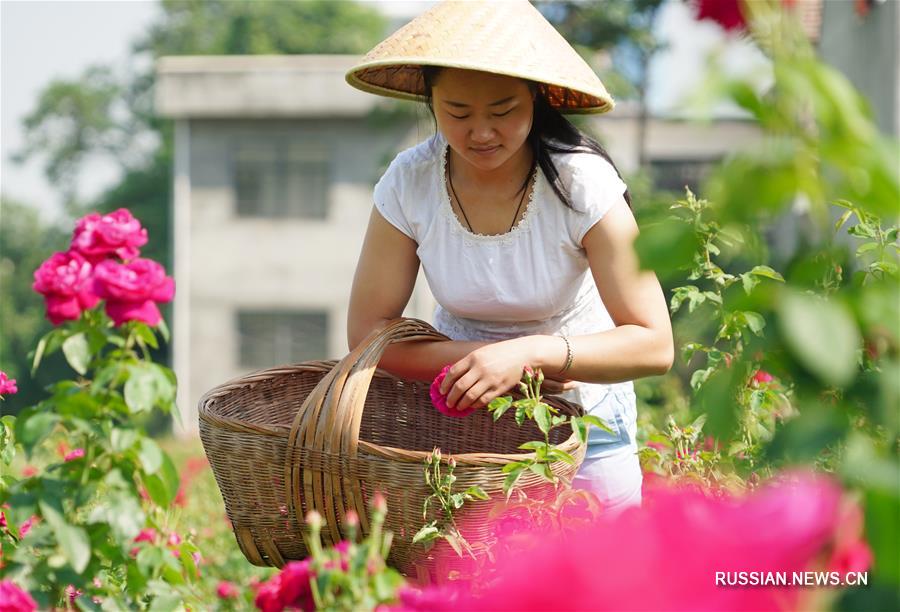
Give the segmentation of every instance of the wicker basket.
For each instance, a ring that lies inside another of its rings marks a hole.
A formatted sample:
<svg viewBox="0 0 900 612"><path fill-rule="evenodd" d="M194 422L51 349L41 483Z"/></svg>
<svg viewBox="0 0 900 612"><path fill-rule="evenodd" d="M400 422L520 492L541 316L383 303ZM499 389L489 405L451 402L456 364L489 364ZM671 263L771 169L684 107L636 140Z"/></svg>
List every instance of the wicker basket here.
<svg viewBox="0 0 900 612"><path fill-rule="evenodd" d="M427 384L403 380L375 368L388 343L445 338L426 323L414 319L396 319L378 329L341 361L317 361L261 371L225 383L208 392L199 402L200 434L240 548L251 564L281 566L289 560L306 558L303 517L313 508L326 519L322 532L326 545L344 539L343 517L350 508L358 513L363 533L368 533L368 498L381 491L389 502L386 528L395 533L389 562L405 574L422 578L423 565L433 571L433 557L423 554L421 545L412 545L411 539L422 523L423 500L431 493L423 479L424 460L434 447L441 448L444 458L455 456L459 491L477 484L494 498L502 497L503 465L529 456L516 448L524 442L543 438L531 421L517 427L511 410L495 423L485 409L462 419L447 417L431 407ZM491 502L468 502L461 512L470 542L489 537L486 518ZM554 472L570 480L583 459L585 446L561 429L551 431L551 441L577 458L575 466L562 462L552 465ZM551 495L553 487L528 470L518 481L532 496ZM566 414L583 415L582 408L558 398L544 399Z"/></svg>

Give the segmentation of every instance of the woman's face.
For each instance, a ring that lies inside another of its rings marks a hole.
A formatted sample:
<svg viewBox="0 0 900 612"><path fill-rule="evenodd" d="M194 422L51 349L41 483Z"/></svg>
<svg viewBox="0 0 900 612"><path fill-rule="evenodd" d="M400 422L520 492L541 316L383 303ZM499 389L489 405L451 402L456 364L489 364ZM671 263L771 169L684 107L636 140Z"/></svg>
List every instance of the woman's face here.
<svg viewBox="0 0 900 612"><path fill-rule="evenodd" d="M497 169L521 152L531 128L533 117L533 95L525 81L516 78L475 71L449 68L441 70L432 87L432 102L438 127L447 140L451 148L466 161L482 171Z"/></svg>

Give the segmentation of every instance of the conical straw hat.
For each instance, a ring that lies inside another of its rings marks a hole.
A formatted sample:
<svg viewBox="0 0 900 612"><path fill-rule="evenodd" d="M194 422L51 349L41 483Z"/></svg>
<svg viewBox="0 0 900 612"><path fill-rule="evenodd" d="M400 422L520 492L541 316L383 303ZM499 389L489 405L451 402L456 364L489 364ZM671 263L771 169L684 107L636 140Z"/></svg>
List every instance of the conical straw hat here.
<svg viewBox="0 0 900 612"><path fill-rule="evenodd" d="M439 3L400 29L369 52L345 77L349 84L364 91L391 97L423 101L425 92L421 66L428 65L477 70L537 81L550 104L564 113L601 113L613 109L614 102L600 80L588 65L543 16L526 0L447 0Z"/></svg>

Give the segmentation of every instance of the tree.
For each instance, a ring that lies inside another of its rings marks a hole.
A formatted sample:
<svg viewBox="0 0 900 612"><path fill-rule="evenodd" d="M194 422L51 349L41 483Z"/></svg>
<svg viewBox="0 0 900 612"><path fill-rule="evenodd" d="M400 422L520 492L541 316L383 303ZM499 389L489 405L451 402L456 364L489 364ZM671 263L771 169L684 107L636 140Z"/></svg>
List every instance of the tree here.
<svg viewBox="0 0 900 612"><path fill-rule="evenodd" d="M294 54L317 53L363 53L377 43L386 31L386 20L376 9L355 3L321 0L297 2L206 0L163 0L161 18L131 47L135 57L150 57L150 69L133 74L119 74L110 66L92 65L76 80L54 80L40 93L36 105L24 120L24 145L15 158L22 163L35 156L43 157L45 174L61 191L70 218L94 210L105 213L125 205L140 219L152 238L142 253L171 267L170 228L170 199L173 150L172 121L157 116L153 109L154 61L165 55ZM43 319L40 298L30 291L32 271L55 250L65 249L66 238L59 229L42 227L35 213L22 204L4 201L2 215L2 276L4 297L0 314L0 365L19 378L20 391L15 402L24 405L35 403L42 384L28 377L27 353L49 326ZM85 161L94 155L115 160L123 168L121 180L91 202L78 201L76 186ZM155 357L165 362L165 354Z"/></svg>
<svg viewBox="0 0 900 612"><path fill-rule="evenodd" d="M662 48L652 33L655 17L663 0L606 0L602 2L571 1L561 2L541 2L539 8L565 38L577 47L581 47L585 54L615 50L619 60L619 70L610 72L603 76L624 91L626 97L635 97L638 103L638 148L640 165L645 166L645 134L648 115L646 100L648 81L648 68L654 54Z"/></svg>

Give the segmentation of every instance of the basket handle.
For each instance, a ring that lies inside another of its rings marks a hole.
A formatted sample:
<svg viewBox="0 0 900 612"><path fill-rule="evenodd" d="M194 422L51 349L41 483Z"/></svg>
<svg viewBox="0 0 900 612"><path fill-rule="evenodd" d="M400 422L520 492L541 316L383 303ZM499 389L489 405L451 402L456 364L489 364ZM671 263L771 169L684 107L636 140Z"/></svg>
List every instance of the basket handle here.
<svg viewBox="0 0 900 612"><path fill-rule="evenodd" d="M334 544L341 539L343 531L340 527L347 510L353 509L359 517L362 530L368 532L368 516L358 474L340 474L326 469L303 469L298 465L297 454L299 448L320 452L322 457L335 456L351 460L356 459L363 411L370 383L381 357L388 346L395 343L428 340L450 340L426 322L410 318L397 318L384 323L374 330L327 374L309 394L295 416L289 433L285 467L286 501L301 522L307 510L315 509L321 513L328 527L321 532Z"/></svg>

